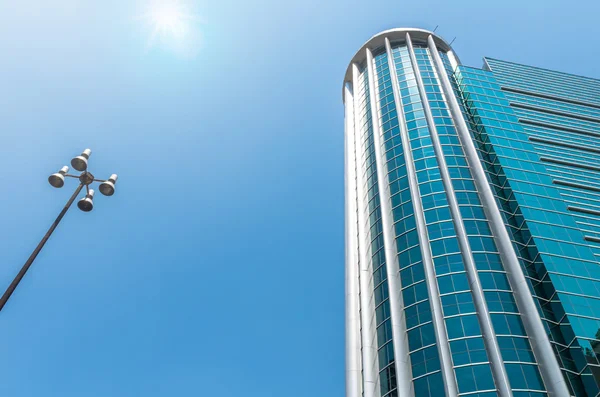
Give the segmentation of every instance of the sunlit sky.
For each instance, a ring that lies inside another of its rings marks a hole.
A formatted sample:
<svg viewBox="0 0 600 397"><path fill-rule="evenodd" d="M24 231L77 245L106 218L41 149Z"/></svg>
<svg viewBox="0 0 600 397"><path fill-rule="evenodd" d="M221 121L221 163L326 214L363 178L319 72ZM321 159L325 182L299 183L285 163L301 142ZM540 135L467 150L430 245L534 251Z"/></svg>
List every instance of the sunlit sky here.
<svg viewBox="0 0 600 397"><path fill-rule="evenodd" d="M441 1L329 0L183 1L170 4L158 1L7 0L0 3L0 189L0 288L7 287L75 188L73 180L60 190L49 186L46 178L87 147L91 148L90 169L99 178L119 173L116 193L111 198L96 194L94 211L85 214L73 206L0 315L0 397L113 397L147 396L342 397L344 388L343 111L341 98L343 74L354 52L373 34L392 27L409 26L434 29L451 42L464 64L480 66L483 55L599 78L596 21L600 6L596 1Z"/></svg>

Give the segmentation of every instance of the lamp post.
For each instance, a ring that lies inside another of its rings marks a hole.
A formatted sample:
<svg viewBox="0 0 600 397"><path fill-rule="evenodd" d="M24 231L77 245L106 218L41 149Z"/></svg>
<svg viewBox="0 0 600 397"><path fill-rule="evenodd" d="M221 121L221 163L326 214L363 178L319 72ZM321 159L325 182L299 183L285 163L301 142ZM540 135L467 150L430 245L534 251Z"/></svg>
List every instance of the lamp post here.
<svg viewBox="0 0 600 397"><path fill-rule="evenodd" d="M78 156L72 159L71 164L74 169L81 172L80 176L68 174L69 166L62 167L57 173L51 175L48 180L51 185L56 188L60 188L64 186L65 178L75 178L79 180L79 185L47 232L21 269L13 281L0 299L0 311L2 310L10 297L47 241L66 213L79 193L85 186L86 194L77 204L79 209L85 212L90 212L93 208L93 204L94 190L89 187L94 182L100 182L99 190L103 195L110 196L114 194L117 175L113 174L106 180L97 179L88 170L88 160L91 154L91 149L86 149Z"/></svg>

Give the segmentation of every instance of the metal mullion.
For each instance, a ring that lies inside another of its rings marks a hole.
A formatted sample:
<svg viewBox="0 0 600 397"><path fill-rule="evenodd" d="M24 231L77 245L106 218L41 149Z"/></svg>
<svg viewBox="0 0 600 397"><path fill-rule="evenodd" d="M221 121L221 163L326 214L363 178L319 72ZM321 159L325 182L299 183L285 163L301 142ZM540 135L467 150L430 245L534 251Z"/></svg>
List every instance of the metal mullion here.
<svg viewBox="0 0 600 397"><path fill-rule="evenodd" d="M361 321L362 370L363 390L363 397L380 397L378 365L378 355L376 335L376 319L374 301L372 258L368 253L371 245L370 230L370 221L367 225L369 217L366 213L368 207L366 178L366 165L369 143L365 142L362 131L360 131L362 144L360 148L364 159L361 163L363 167L357 174L357 193L359 249L359 274ZM355 63L352 67L353 87L359 86L359 70ZM355 124L358 123L359 109L354 112ZM360 109L368 107L365 98ZM360 126L368 132L368 124Z"/></svg>
<svg viewBox="0 0 600 397"><path fill-rule="evenodd" d="M373 131L377 176L379 189L381 216L383 230L387 276L390 295L389 300L391 317L392 333L394 344L394 352L397 387L400 395L408 397L414 395L414 388L410 379L411 369L407 338L402 301L399 285L399 266L394 237L395 231L393 224L391 205L391 199L387 175L387 162L383 153L379 123L379 108L378 95L375 84L376 76L372 52L367 47L366 52L370 95L372 99L371 116L373 123Z"/></svg>
<svg viewBox="0 0 600 397"><path fill-rule="evenodd" d="M419 191L419 187L410 144L411 141L405 123L403 103L399 90L400 88L396 66L389 39L385 38L385 44L388 55L389 68L391 72L393 93L398 117L407 177L412 199L416 227L419 239L426 284L428 292L432 319L437 345L445 391L447 396L454 396L458 394L458 389L454 372L452 368L451 354L448 343L448 339L445 327L439 291L436 278L432 255L428 239L427 228Z"/></svg>
<svg viewBox="0 0 600 397"><path fill-rule="evenodd" d="M360 338L360 312L359 297L360 293L359 282L359 272L358 239L356 159L355 140L356 134L355 130L354 103L354 96L348 83L345 88L345 120L346 124L345 141L345 183L346 195L345 212L346 234L345 238L346 252L346 277L345 296L346 308L345 317L346 325L346 397L360 397L362 393L362 365L361 354L362 348Z"/></svg>

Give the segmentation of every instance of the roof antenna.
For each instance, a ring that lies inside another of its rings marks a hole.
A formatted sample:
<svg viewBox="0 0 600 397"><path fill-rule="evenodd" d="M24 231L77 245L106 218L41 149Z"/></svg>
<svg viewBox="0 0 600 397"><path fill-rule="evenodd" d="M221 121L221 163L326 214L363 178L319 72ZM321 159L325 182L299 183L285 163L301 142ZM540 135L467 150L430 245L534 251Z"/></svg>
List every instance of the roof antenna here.
<svg viewBox="0 0 600 397"><path fill-rule="evenodd" d="M456 37L449 43L450 47L454 41L455 41L457 37Z"/></svg>
<svg viewBox="0 0 600 397"><path fill-rule="evenodd" d="M439 26L440 25L436 25L435 30L434 28L433 33L435 33Z"/></svg>

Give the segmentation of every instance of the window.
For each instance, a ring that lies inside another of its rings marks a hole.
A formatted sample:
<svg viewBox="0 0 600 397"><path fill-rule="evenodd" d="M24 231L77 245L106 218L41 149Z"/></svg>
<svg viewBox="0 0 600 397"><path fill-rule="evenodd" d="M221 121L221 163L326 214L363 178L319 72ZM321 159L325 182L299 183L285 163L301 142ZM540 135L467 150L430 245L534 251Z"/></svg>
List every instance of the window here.
<svg viewBox="0 0 600 397"><path fill-rule="evenodd" d="M459 392L462 393L472 392L480 390L486 390L495 389L495 387L489 364L481 364L483 365L470 366L458 368L455 370L458 384Z"/></svg>
<svg viewBox="0 0 600 397"><path fill-rule="evenodd" d="M449 339L454 339L463 337L468 336L472 336L481 335L481 333L476 315L464 315L462 316L452 317L445 320L446 325Z"/></svg>

